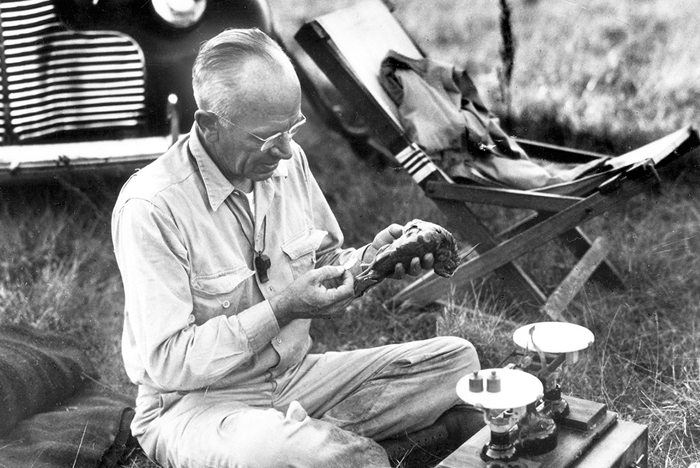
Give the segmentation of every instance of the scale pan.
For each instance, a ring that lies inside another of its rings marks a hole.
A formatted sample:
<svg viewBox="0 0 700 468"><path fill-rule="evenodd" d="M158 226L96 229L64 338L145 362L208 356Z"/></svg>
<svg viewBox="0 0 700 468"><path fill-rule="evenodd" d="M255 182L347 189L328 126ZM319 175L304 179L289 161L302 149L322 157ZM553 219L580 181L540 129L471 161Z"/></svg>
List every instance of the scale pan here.
<svg viewBox="0 0 700 468"><path fill-rule="evenodd" d="M524 407L536 401L543 393L543 385L537 377L521 370L497 368L498 369L483 369L477 373L484 381L484 389L480 392L470 392L470 379L473 373L467 375L458 381L456 391L459 397L468 404L489 409L503 410ZM501 389L496 393L486 392L486 381L494 370L500 379Z"/></svg>
<svg viewBox="0 0 700 468"><path fill-rule="evenodd" d="M534 331L532 335L532 340L544 353L560 354L576 352L588 348L594 341L594 336L592 332L586 328L575 324L559 322L538 322L540 323L530 324L519 328L514 332L513 339L516 344L522 348L535 351L535 348L531 340L530 331L534 326Z"/></svg>

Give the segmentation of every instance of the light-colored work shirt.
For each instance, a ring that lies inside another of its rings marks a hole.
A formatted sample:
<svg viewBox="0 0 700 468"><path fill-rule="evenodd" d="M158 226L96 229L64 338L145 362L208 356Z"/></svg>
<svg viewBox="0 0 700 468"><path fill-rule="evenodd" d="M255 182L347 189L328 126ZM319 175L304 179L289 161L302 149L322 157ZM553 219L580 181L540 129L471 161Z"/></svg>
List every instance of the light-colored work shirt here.
<svg viewBox="0 0 700 468"><path fill-rule="evenodd" d="M184 392L205 388L221 388L260 378L272 378L300 361L310 349L309 320L296 320L280 328L268 301L296 278L314 268L329 264L342 264L361 255L361 250L341 249L343 238L339 226L309 169L305 154L298 145L293 144L294 157L281 162L271 178L254 184L255 213L251 213L247 198L222 175L201 144L195 125L191 132L155 161L132 176L122 189L113 212L112 231L115 253L123 280L125 296L125 318L122 342L123 357L128 377L141 387L140 394ZM269 281L261 282L253 267L254 251L260 251L270 258Z"/></svg>

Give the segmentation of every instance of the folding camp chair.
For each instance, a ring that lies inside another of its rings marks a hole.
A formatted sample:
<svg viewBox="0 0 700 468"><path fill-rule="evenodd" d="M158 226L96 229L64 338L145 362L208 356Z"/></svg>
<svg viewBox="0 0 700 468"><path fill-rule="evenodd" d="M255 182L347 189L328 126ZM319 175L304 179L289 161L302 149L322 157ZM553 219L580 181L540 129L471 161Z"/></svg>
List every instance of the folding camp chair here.
<svg viewBox="0 0 700 468"><path fill-rule="evenodd" d="M447 216L447 227L469 241L479 254L463 263L451 279L445 280L431 273L425 275L396 295L394 301L410 300L421 305L447 297L450 291L461 287L470 281L492 272L525 308L541 308L553 318L561 319L560 312L588 277L610 287L624 287L621 276L605 256L605 250L598 241L594 245L577 225L599 215L659 182L656 168L666 166L700 144L697 133L691 128L687 127L616 160L618 165L607 171L585 177L567 186L566 194L557 193L557 186L548 191L532 191L454 183L407 135L401 125L396 106L379 83L380 64L391 49L409 58L419 59L425 57L381 0L364 0L346 8L324 15L305 24L295 36L296 40L352 106L351 113L358 113L367 123L364 137L370 145L392 156ZM521 255L555 238L561 238L579 262L570 275L550 299L527 273L514 262ZM537 213L496 236L469 207L468 203L495 205L516 209L533 210ZM528 141L517 140L530 157L558 162L586 163L605 156L597 154Z"/></svg>

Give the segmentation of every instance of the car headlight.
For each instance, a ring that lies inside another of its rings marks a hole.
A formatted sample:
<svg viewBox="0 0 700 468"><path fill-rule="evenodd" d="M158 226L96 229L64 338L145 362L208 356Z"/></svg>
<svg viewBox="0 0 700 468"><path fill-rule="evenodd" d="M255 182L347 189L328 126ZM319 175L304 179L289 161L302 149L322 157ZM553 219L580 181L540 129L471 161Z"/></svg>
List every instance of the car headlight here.
<svg viewBox="0 0 700 468"><path fill-rule="evenodd" d="M178 28L187 28L192 26L200 20L206 8L207 0L152 0L153 8L160 18L173 27Z"/></svg>

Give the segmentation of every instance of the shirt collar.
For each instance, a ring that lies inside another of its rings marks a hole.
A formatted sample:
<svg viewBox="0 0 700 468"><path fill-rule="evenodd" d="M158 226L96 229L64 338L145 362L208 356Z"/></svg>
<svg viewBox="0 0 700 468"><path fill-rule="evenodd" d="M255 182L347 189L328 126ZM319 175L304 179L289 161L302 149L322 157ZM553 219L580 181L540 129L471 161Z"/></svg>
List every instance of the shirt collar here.
<svg viewBox="0 0 700 468"><path fill-rule="evenodd" d="M212 209L216 211L236 188L224 176L211 158L202 144L196 123L194 123L190 133L189 144L189 148L197 163L202 178L209 203ZM286 177L288 173L287 160L281 160L277 168L273 173L271 177ZM269 183L269 179L264 182Z"/></svg>

